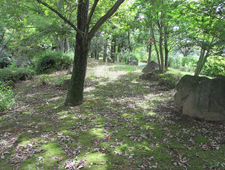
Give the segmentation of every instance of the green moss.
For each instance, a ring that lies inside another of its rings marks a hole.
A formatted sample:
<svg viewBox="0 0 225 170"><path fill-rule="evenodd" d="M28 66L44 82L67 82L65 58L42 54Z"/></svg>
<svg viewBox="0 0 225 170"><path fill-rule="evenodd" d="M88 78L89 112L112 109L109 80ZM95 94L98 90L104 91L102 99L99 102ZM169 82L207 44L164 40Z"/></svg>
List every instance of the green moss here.
<svg viewBox="0 0 225 170"><path fill-rule="evenodd" d="M14 110L10 110L0 114L0 131L3 132L0 141L0 149L4 152L5 159L0 159L0 166L2 170L15 169L19 165L19 169L64 169L63 167L67 161L74 161L85 160L85 167L82 169L101 169L105 170L124 169L140 169L141 165L146 165L146 169L150 169L157 165L156 169L201 169L205 166L209 169L222 169L223 167L217 162L224 162L224 154L225 146L221 145L217 148L212 148L209 150L204 150L201 146L209 143L225 130L218 124L205 123L190 119L185 119L174 113L172 103L174 91L166 91L158 90L157 82L138 81L140 72L130 72L129 70L137 70L137 67L116 65L102 66L98 64L97 68L88 71L87 75L88 81L86 81L84 97L85 101L82 105L75 107L65 107L63 104L66 94L57 89L54 85L59 77L67 73L64 72L60 75L53 74L52 83L47 86L37 86L37 82L33 81L22 85L23 88L15 89L20 96L18 103L18 107ZM20 164L10 166L9 159L14 154L20 145L26 145L31 143L40 151ZM67 157L68 151L76 152L75 156ZM187 161L186 168L184 168L181 161L185 157ZM37 162L42 157L45 161ZM107 71L113 68L117 71Z"/></svg>

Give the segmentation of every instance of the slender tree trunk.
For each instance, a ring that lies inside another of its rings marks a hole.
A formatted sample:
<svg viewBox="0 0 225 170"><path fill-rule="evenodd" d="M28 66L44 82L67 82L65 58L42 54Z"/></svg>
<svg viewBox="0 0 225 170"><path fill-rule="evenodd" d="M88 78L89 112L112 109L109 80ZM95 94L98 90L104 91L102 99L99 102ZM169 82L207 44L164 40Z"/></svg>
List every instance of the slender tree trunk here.
<svg viewBox="0 0 225 170"><path fill-rule="evenodd" d="M63 54L64 52L64 38L62 37L60 37L59 49Z"/></svg>
<svg viewBox="0 0 225 170"><path fill-rule="evenodd" d="M207 58L209 55L210 51L213 47L214 36L213 38L212 36L212 39L210 43L206 49L206 46L203 44L202 43L200 55L197 65L197 67L196 67L194 76L199 76L200 73L204 65L207 60Z"/></svg>
<svg viewBox="0 0 225 170"><path fill-rule="evenodd" d="M64 51L64 52L68 52L69 50L69 39L67 38L65 38Z"/></svg>
<svg viewBox="0 0 225 170"><path fill-rule="evenodd" d="M95 50L95 59L97 59L98 61L99 57L99 42L97 37L96 41Z"/></svg>
<svg viewBox="0 0 225 170"><path fill-rule="evenodd" d="M200 73L205 63L208 56L208 50L207 53L205 49L201 48L200 56L197 64L197 67L196 67L194 76L199 76ZM206 53L205 55L205 51Z"/></svg>
<svg viewBox="0 0 225 170"><path fill-rule="evenodd" d="M83 35L85 36L81 36L78 32L76 35L76 41L75 54L73 66L73 70L69 89L68 90L67 97L65 103L65 105L69 105L73 106L82 104L83 102L83 93L85 77L86 76L87 62L89 48L90 40L88 40L88 36L84 34ZM88 10L89 4L89 0L79 0L77 20L78 22L77 26L81 31L85 32L86 27Z"/></svg>
<svg viewBox="0 0 225 170"><path fill-rule="evenodd" d="M130 51L132 52L132 48L130 40L130 31L128 29L128 46Z"/></svg>
<svg viewBox="0 0 225 170"><path fill-rule="evenodd" d="M148 51L149 49L148 53L149 51L148 58L148 63L151 62L151 57L152 47L152 43L149 43L149 47Z"/></svg>
<svg viewBox="0 0 225 170"><path fill-rule="evenodd" d="M161 62L160 66L161 64L160 72L163 73L164 71L164 58L162 44L162 35L160 32L159 45L160 59Z"/></svg>
<svg viewBox="0 0 225 170"><path fill-rule="evenodd" d="M166 38L164 42L165 46L164 49L165 47L165 69L167 72L168 68L168 53L169 55L168 44L167 40Z"/></svg>
<svg viewBox="0 0 225 170"><path fill-rule="evenodd" d="M161 68L160 59L159 58L159 54L157 46L155 37L154 32L153 24L151 22L151 31L152 37L154 41L154 45L156 53L159 66L159 68Z"/></svg>
<svg viewBox="0 0 225 170"><path fill-rule="evenodd" d="M103 57L103 62L106 62L107 52L107 38L105 38L104 43Z"/></svg>
<svg viewBox="0 0 225 170"><path fill-rule="evenodd" d="M167 24L164 28L165 35L164 38L164 48L165 52L164 50L165 54L165 69L167 72L168 68L168 54L169 56L168 43L169 33L167 27L168 26Z"/></svg>
<svg viewBox="0 0 225 170"><path fill-rule="evenodd" d="M116 60L115 54L116 50L116 39L115 35L113 35L111 43L111 58L113 61L114 63Z"/></svg>

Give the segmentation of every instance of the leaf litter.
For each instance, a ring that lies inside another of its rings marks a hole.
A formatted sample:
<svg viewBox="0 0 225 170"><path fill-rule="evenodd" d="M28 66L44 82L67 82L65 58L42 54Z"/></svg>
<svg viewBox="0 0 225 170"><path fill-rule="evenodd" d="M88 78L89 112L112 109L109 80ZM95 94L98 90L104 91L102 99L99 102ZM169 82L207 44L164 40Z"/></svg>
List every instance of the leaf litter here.
<svg viewBox="0 0 225 170"><path fill-rule="evenodd" d="M74 107L67 107L63 106L66 94L66 91L61 91L58 86L54 85L54 81L51 85L41 86L36 84L38 77L33 80L18 83L15 90L18 95L18 100L17 107L13 110L9 110L0 114L1 125L0 144L0 169L27 169L31 168L42 169L47 169L51 167L55 169L138 169L221 169L225 167L224 151L225 137L224 123L221 122L217 123L201 121L180 115L173 106L173 100L174 90L165 91L154 82L138 80L140 73L136 71L128 72L121 69L110 69L114 65L106 65L96 64L95 69L88 70L84 93L85 101L83 105ZM53 74L55 78L65 76L66 70ZM141 68L136 67L137 70Z"/></svg>

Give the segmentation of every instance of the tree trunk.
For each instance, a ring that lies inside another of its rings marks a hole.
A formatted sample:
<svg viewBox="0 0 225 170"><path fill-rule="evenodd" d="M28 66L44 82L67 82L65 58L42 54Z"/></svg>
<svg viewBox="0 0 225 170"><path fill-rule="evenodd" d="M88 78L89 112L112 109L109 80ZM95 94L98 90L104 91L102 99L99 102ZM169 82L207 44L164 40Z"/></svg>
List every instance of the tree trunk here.
<svg viewBox="0 0 225 170"><path fill-rule="evenodd" d="M90 39L88 41L88 39L87 35L83 34L83 37L80 33L76 33L76 41L75 54L73 66L73 70L70 85L68 90L67 97L65 103L65 105L76 106L74 105L79 105L83 103L83 93L85 77L86 76L87 62ZM78 23L77 22L78 29L84 32L85 32L86 27L88 10L89 4L89 0L79 0L78 11L77 19Z"/></svg>
<svg viewBox="0 0 225 170"><path fill-rule="evenodd" d="M160 69L159 67L160 73L164 73L164 58L162 44L162 32L160 29L159 33L160 32L159 42L159 46L160 60L161 64L159 65L161 66Z"/></svg>
<svg viewBox="0 0 225 170"><path fill-rule="evenodd" d="M97 37L95 47L95 59L97 59L98 61L99 57L99 42Z"/></svg>
<svg viewBox="0 0 225 170"><path fill-rule="evenodd" d="M165 46L164 49L165 47L165 69L167 72L168 68L168 53L169 55L168 44L167 40L166 38L164 42Z"/></svg>
<svg viewBox="0 0 225 170"><path fill-rule="evenodd" d="M130 40L130 31L128 29L128 45L130 52L132 52L132 48Z"/></svg>
<svg viewBox="0 0 225 170"><path fill-rule="evenodd" d="M65 38L64 51L64 52L68 52L69 50L69 39L67 38Z"/></svg>
<svg viewBox="0 0 225 170"><path fill-rule="evenodd" d="M151 22L151 31L152 37L154 41L154 45L157 56L157 57L159 68L161 67L159 56L159 54L157 46L155 37L154 32L153 24Z"/></svg>
<svg viewBox="0 0 225 170"><path fill-rule="evenodd" d="M149 43L149 47L148 52L149 52L148 57L148 63L151 62L151 57L152 47L152 43Z"/></svg>
<svg viewBox="0 0 225 170"><path fill-rule="evenodd" d="M196 67L194 76L199 76L200 73L207 59L209 51L208 50L205 55L205 52L206 50L202 48L201 51L199 59L197 65L197 67Z"/></svg>
<svg viewBox="0 0 225 170"><path fill-rule="evenodd" d="M169 33L167 27L168 29L168 24L166 24L164 28L165 35L164 36L164 48L165 52L164 50L165 54L165 69L167 72L168 68L168 54L169 56L168 43Z"/></svg>
<svg viewBox="0 0 225 170"><path fill-rule="evenodd" d="M103 56L103 62L106 62L107 52L107 36L104 41L104 45Z"/></svg>
<svg viewBox="0 0 225 170"><path fill-rule="evenodd" d="M201 47L201 51L199 59L197 65L197 67L196 67L194 76L199 76L200 73L204 65L207 60L207 58L209 55L210 51L213 47L214 37L212 37L212 39L210 43L208 42L210 44L208 44L206 49L205 42L203 43Z"/></svg>
<svg viewBox="0 0 225 170"><path fill-rule="evenodd" d="M111 43L111 58L113 61L111 62L115 62L116 60L115 54L116 50L116 39L115 35L113 35Z"/></svg>

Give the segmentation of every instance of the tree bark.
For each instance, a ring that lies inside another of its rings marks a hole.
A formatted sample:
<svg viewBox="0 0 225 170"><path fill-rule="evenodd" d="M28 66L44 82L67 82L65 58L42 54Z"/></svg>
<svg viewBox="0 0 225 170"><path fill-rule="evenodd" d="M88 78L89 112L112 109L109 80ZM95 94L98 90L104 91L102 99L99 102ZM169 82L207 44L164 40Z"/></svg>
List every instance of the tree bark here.
<svg viewBox="0 0 225 170"><path fill-rule="evenodd" d="M213 47L213 44L214 38L213 36L211 42L208 42L207 49L206 46L206 41L202 43L201 48L200 56L197 64L197 67L196 67L194 76L199 76L200 73L203 67L206 62L209 55L210 51Z"/></svg>
<svg viewBox="0 0 225 170"><path fill-rule="evenodd" d="M68 90L67 97L65 103L65 105L76 106L74 105L79 105L83 103L83 96L84 84L86 73L87 63L88 53L89 49L90 39L88 39L87 34L83 36L78 33L76 35L76 41L75 54L73 66L73 70L69 88ZM77 21L78 21L77 25L78 29L84 32L86 28L88 10L89 4L89 0L79 0L78 10Z"/></svg>
<svg viewBox="0 0 225 170"><path fill-rule="evenodd" d="M152 37L154 41L154 43L153 41L154 45L157 57L159 68L161 67L159 56L159 54L157 46L155 37L154 32L154 30L152 22L151 23L151 31Z"/></svg>
<svg viewBox="0 0 225 170"><path fill-rule="evenodd" d="M111 41L111 58L113 61L111 62L115 62L116 58L115 54L116 50L116 38L114 34Z"/></svg>
<svg viewBox="0 0 225 170"><path fill-rule="evenodd" d="M164 45L165 59L165 69L167 72L168 68L168 54L169 56L168 43L169 33L167 28L168 26L168 24L166 24L164 28L164 35L165 33L164 38Z"/></svg>
<svg viewBox="0 0 225 170"><path fill-rule="evenodd" d="M107 37L105 37L104 44L103 57L103 62L106 62L107 52Z"/></svg>
<svg viewBox="0 0 225 170"><path fill-rule="evenodd" d="M148 63L152 62L151 61L151 57L152 47L152 43L149 43L148 52Z"/></svg>

